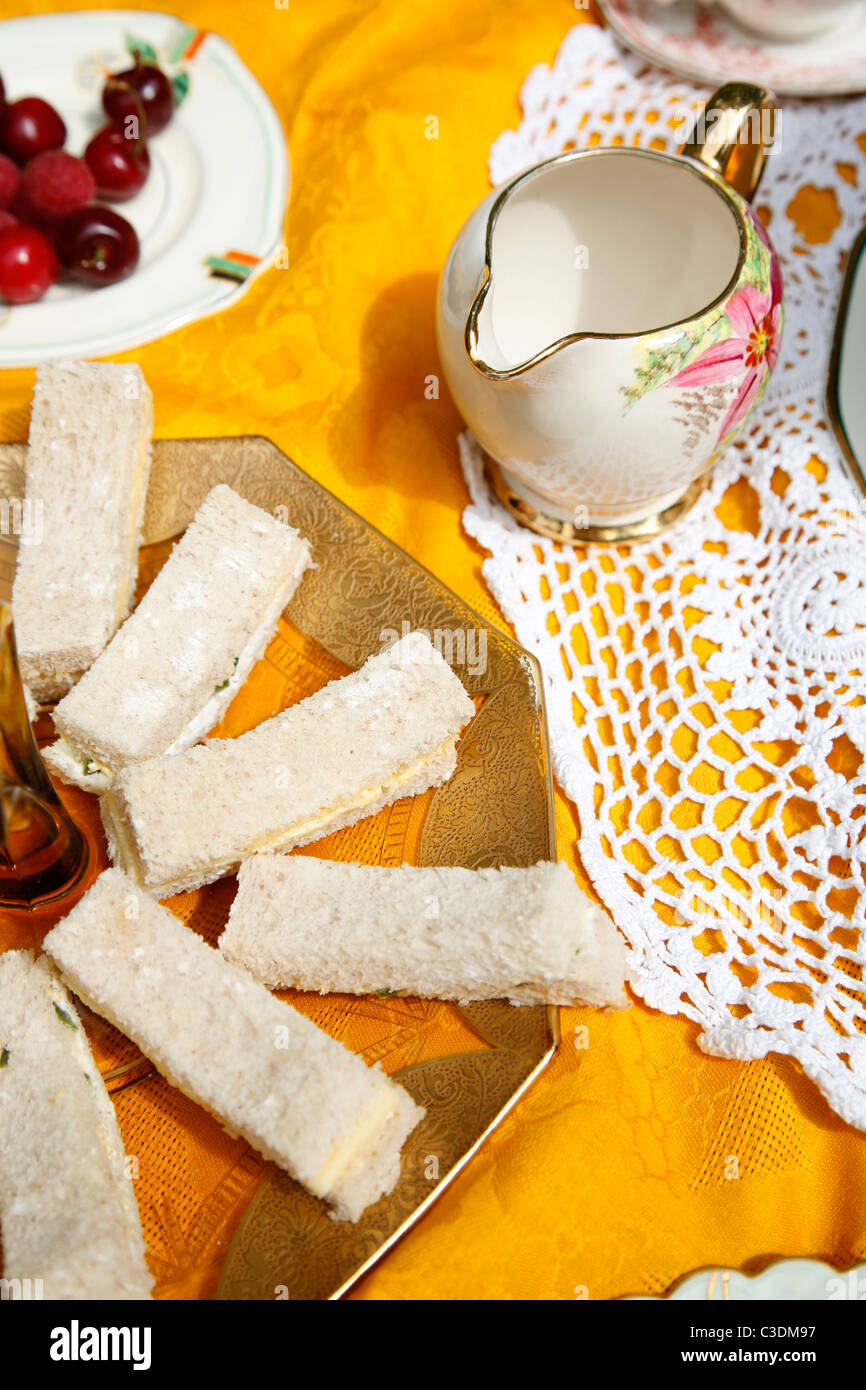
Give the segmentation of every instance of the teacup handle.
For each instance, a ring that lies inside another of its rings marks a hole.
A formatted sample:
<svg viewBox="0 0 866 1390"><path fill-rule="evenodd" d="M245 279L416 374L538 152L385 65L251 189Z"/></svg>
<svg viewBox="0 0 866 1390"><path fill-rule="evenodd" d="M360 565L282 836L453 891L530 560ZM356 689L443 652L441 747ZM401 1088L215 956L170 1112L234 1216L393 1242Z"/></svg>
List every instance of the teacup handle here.
<svg viewBox="0 0 866 1390"><path fill-rule="evenodd" d="M681 153L697 159L722 176L728 184L749 201L758 187L768 153L773 143L776 126L777 103L772 91L746 83L734 82L721 86L709 100L700 114Z"/></svg>

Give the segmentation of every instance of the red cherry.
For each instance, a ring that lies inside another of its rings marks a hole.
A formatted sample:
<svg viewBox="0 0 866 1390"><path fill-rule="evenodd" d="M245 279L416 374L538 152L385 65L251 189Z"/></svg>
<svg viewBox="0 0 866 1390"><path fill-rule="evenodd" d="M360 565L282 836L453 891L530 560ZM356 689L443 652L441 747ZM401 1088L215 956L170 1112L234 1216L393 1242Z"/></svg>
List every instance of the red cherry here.
<svg viewBox="0 0 866 1390"><path fill-rule="evenodd" d="M34 208L25 194L23 188L20 187L10 206L9 210L21 224L38 229L53 245L56 226L56 220L47 217Z"/></svg>
<svg viewBox="0 0 866 1390"><path fill-rule="evenodd" d="M25 97L4 107L0 119L0 144L4 152L21 164L46 150L62 147L66 138L66 127L60 116L50 104L37 97Z"/></svg>
<svg viewBox="0 0 866 1390"><path fill-rule="evenodd" d="M0 154L0 207L7 208L11 205L18 191L21 176L17 165L5 155Z"/></svg>
<svg viewBox="0 0 866 1390"><path fill-rule="evenodd" d="M21 175L21 195L38 217L50 221L58 220L77 208L89 202L96 192L95 180L86 163L63 150L48 150L30 160Z"/></svg>
<svg viewBox="0 0 866 1390"><path fill-rule="evenodd" d="M100 196L113 200L124 200L135 195L145 183L150 170L150 157L144 138L128 138L121 127L107 125L96 134L86 148L84 158L95 180Z"/></svg>
<svg viewBox="0 0 866 1390"><path fill-rule="evenodd" d="M3 81L2 76L0 76L0 109L5 105L5 85Z"/></svg>
<svg viewBox="0 0 866 1390"><path fill-rule="evenodd" d="M134 132L149 138L162 130L172 118L175 104L174 91L171 83L161 69L154 64L143 61L137 53L135 67L111 76L103 89L102 102L107 115L117 124L130 117L146 118L146 130Z"/></svg>
<svg viewBox="0 0 866 1390"><path fill-rule="evenodd" d="M140 250L137 234L129 222L112 209L97 204L75 210L60 223L56 235L57 251L62 265L78 280L97 287L115 283L130 275L138 263Z"/></svg>
<svg viewBox="0 0 866 1390"><path fill-rule="evenodd" d="M20 225L18 218L6 209L0 209L0 233L5 232L8 228Z"/></svg>
<svg viewBox="0 0 866 1390"><path fill-rule="evenodd" d="M0 292L9 303L24 304L40 299L57 277L59 269L56 255L48 239L34 228L13 225L0 233Z"/></svg>
<svg viewBox="0 0 866 1390"><path fill-rule="evenodd" d="M35 228L44 234L49 240L53 239L54 224L35 210L20 188L9 209L20 224Z"/></svg>

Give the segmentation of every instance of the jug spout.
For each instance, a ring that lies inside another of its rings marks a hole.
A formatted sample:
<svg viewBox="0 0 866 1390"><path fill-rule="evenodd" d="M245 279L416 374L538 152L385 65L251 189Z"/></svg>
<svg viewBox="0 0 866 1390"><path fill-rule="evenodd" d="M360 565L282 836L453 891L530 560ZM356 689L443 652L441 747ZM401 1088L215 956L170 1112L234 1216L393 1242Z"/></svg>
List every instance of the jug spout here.
<svg viewBox="0 0 866 1390"><path fill-rule="evenodd" d="M476 369L482 370L485 363L491 362L498 356L497 349L493 335L490 308L489 291L490 271L486 267L484 285L472 305L466 324L466 344L468 353Z"/></svg>
<svg viewBox="0 0 866 1390"><path fill-rule="evenodd" d="M493 297L490 292L491 276L488 268L484 286L473 304L466 324L466 345L468 354L474 368L483 376L495 377L510 371L517 363L509 361L499 344L494 330L492 309Z"/></svg>
<svg viewBox="0 0 866 1390"><path fill-rule="evenodd" d="M550 333L543 320L545 299L532 296L521 302L510 284L504 289L493 283L492 274L488 270L488 276L470 311L466 326L466 350L473 367L483 377L494 380L510 379L526 373L541 360L549 357L560 343L560 337Z"/></svg>
<svg viewBox="0 0 866 1390"><path fill-rule="evenodd" d="M583 271L588 263L588 248L582 245L580 200L573 195L569 170L539 166L525 182L503 192L492 206L487 224L484 254L484 278L469 311L466 326L466 348L472 364L481 375L495 379L516 377L549 357L560 347L598 328L599 308L586 299Z"/></svg>

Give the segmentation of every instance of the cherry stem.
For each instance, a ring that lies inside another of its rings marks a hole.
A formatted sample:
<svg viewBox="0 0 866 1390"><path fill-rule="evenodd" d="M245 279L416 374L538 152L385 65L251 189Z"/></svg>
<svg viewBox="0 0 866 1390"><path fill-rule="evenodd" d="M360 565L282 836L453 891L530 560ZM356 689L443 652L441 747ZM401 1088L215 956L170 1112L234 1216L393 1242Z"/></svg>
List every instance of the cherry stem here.
<svg viewBox="0 0 866 1390"><path fill-rule="evenodd" d="M105 269L109 262L109 248L106 243L98 241L94 243L91 253L87 257L82 259L81 264L83 268L100 271Z"/></svg>
<svg viewBox="0 0 866 1390"><path fill-rule="evenodd" d="M147 119L145 110L138 92L132 84L117 77L111 77L107 85L109 90L127 93L132 99L137 109L138 133L135 146L132 153L134 158L138 158L146 143L146 138L145 134L147 126Z"/></svg>

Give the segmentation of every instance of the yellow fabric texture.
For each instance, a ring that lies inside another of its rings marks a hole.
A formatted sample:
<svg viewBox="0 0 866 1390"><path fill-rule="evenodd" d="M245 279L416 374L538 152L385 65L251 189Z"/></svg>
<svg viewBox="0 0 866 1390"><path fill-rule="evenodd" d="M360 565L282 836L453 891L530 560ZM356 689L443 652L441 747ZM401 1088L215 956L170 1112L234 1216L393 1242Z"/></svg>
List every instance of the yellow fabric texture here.
<svg viewBox="0 0 866 1390"><path fill-rule="evenodd" d="M278 108L292 152L293 186L287 228L288 268L270 271L231 310L124 356L139 363L155 393L157 436L266 433L311 474L402 545L495 624L503 622L480 577L483 555L461 530L460 513L467 500L455 446L461 423L445 389L431 400L426 378L439 372L432 328L436 279L456 230L487 190L486 157L492 138L519 120L518 87L534 62L549 61L582 10L563 0L542 6L535 0L411 0L263 3L251 9L228 0L185 0L184 19L224 34L254 71ZM436 1205L350 1296L359 1299L599 1299L665 1290L680 1274L709 1263L756 1269L780 1255L821 1257L841 1266L865 1255L866 1138L838 1119L792 1062L774 1058L749 1064L707 1058L695 1047L696 1027L637 1005L613 1017L586 1010L563 1011L563 1044L550 1068ZM210 1297L226 1241L264 1166L156 1079L116 1093L126 1145L135 1149L135 1095L151 1086L162 1109L176 1198L145 1218L161 1297ZM299 636L285 628L224 728L232 733L290 692ZM439 1048L451 1025L433 1005L409 1025L397 1016L381 1043L389 1070ZM21 371L0 377L1 437L25 438L33 373ZM570 803L557 796L558 852L575 867L576 821ZM7 919L0 926L0 948L23 943ZM52 10L53 4L19 0L16 13ZM821 239L821 206L816 194L814 237ZM807 192L797 217L811 216Z"/></svg>

